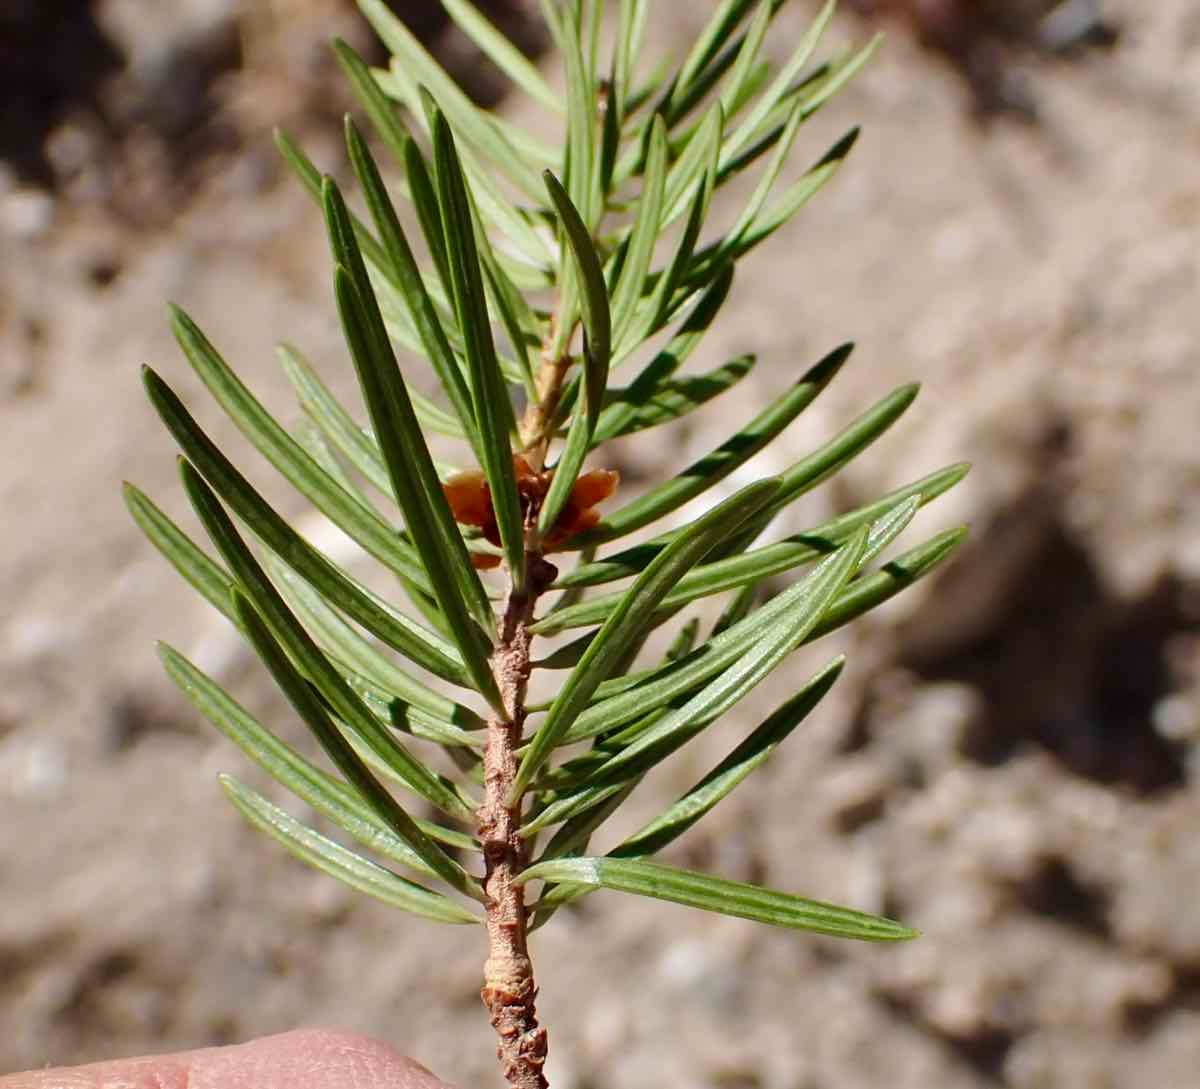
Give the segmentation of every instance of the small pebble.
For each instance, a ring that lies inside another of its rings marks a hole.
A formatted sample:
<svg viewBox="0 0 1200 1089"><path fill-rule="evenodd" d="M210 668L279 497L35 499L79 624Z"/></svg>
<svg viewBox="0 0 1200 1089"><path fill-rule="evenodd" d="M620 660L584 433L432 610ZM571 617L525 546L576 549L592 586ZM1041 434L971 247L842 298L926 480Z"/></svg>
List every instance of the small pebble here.
<svg viewBox="0 0 1200 1089"><path fill-rule="evenodd" d="M1152 720L1156 732L1167 741L1179 743L1195 740L1200 732L1200 722L1192 699L1182 694L1176 694L1160 700L1152 709Z"/></svg>
<svg viewBox="0 0 1200 1089"><path fill-rule="evenodd" d="M0 745L0 782L10 796L18 800L48 802L60 798L68 778L68 763L65 749L59 741L50 737L23 732L10 735Z"/></svg>
<svg viewBox="0 0 1200 1089"><path fill-rule="evenodd" d="M28 241L42 237L49 231L54 221L56 206L54 197L42 191L22 188L14 191L0 198L0 227L6 235L19 240Z"/></svg>

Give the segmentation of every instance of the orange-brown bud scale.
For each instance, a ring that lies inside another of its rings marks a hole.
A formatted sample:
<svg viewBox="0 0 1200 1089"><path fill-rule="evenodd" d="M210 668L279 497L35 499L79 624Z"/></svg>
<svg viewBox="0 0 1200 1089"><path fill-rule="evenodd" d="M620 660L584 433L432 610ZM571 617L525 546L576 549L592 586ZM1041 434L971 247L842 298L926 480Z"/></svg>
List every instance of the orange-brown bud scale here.
<svg viewBox="0 0 1200 1089"><path fill-rule="evenodd" d="M489 486L482 470L466 470L450 476L443 484L443 491L456 521L461 524L482 528L493 517Z"/></svg>
<svg viewBox="0 0 1200 1089"><path fill-rule="evenodd" d="M613 495L619 483L619 474L611 470L591 470L579 476L555 525L544 537L543 546L546 551L552 551L577 534L593 527L600 521L600 513L593 508ZM443 483L443 490L455 520L460 524L479 528L490 543L497 546L501 543L489 485L482 470L475 469L456 473ZM513 457L519 499L526 519L540 508L553 478L553 471L535 472L522 454ZM499 565L499 557L475 552L472 556L472 564L478 570L491 570Z"/></svg>
<svg viewBox="0 0 1200 1089"><path fill-rule="evenodd" d="M579 476L571 493L571 503L582 509L591 508L612 496L619 482L619 473L611 470L592 470Z"/></svg>

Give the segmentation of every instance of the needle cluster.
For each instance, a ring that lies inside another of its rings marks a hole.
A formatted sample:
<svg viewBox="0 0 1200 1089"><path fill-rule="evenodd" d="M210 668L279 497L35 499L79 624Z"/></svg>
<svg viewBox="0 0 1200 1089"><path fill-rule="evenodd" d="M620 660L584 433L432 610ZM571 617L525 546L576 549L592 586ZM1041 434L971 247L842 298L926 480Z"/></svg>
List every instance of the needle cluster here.
<svg viewBox="0 0 1200 1089"><path fill-rule="evenodd" d="M648 0L543 0L544 15L565 67L565 97L465 0L441 0L448 13L511 80L565 126L557 146L473 105L381 0L359 0L393 57L387 69L372 69L343 42L333 46L397 180L390 191L359 123L345 121L346 150L366 209L361 217L285 132L278 149L323 210L331 250L333 296L363 404L344 407L298 348L281 346L280 361L302 408L299 426L286 429L257 399L187 314L172 308L171 321L184 355L224 411L271 466L391 575L396 594L376 594L307 539L259 493L156 372L144 372L148 395L181 450L181 479L212 548L206 548L131 485L128 507L153 544L245 637L328 758L318 763L288 744L175 649L160 648L165 667L187 698L257 764L316 810L322 827L309 827L233 777L220 782L243 816L305 862L398 909L434 922L480 926L488 942L482 995L497 1032L504 1075L519 1089L543 1088L546 1033L538 1024L528 936L564 905L603 888L827 935L886 942L914 935L897 921L665 864L655 857L758 769L819 704L843 668L836 657L795 689L681 797L636 833L598 853L591 841L648 773L704 731L737 731L739 703L799 649L889 599L944 561L963 534L945 530L897 554L890 547L922 507L962 479L965 466L948 466L804 532L762 543L776 516L883 436L914 400L916 387L897 388L786 470L682 516L778 436L824 391L851 354L844 344L796 374L764 409L679 473L629 497L606 466L606 447L623 436L677 422L747 377L755 359L743 356L699 375L684 366L726 304L739 262L789 221L837 171L856 140L853 130L787 183L784 170L804 122L860 69L874 47L814 59L833 10L828 4L779 67L764 48L781 0L723 0L681 64L642 64ZM740 176L757 178L732 226L713 237L706 224L715 193ZM688 607L721 594L720 618L706 629ZM548 671L556 694L547 704L530 703L530 680ZM647 637L663 626L674 632L665 656L646 655ZM457 465L433 458L433 434L457 443ZM438 394L422 395L416 372L430 368ZM767 600L762 588L784 575L791 584Z"/></svg>

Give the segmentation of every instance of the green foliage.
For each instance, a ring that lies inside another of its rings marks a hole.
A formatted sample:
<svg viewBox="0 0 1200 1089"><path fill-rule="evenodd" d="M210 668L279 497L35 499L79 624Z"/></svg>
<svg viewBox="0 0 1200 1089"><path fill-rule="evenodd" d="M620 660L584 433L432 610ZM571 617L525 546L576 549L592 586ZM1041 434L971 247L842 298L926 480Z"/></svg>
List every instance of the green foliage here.
<svg viewBox="0 0 1200 1089"><path fill-rule="evenodd" d="M346 121L347 154L368 211L363 220L285 133L279 150L324 212L333 260L333 295L363 399L362 409L339 405L318 368L292 347L280 348L305 424L292 434L256 399L186 313L171 310L178 344L216 401L277 472L394 577L404 601L386 600L334 563L265 500L154 371L145 372L148 395L181 449L184 484L218 559L134 487L125 489L130 512L158 550L241 631L332 763L329 772L291 748L174 649L162 648L166 670L191 702L267 773L367 851L370 858L305 826L233 779L221 780L237 810L303 860L379 899L424 918L456 923L480 921L482 849L473 837L485 720L512 714L514 693L497 667L507 605L538 604L520 623L536 638L579 632L574 641L534 649L533 668L565 670L552 702L529 711L507 800L521 815L536 922L599 887L825 934L879 941L912 937L912 930L883 919L650 861L758 769L819 704L842 670L840 658L816 673L659 817L603 855L586 855L591 838L649 772L707 729L737 730L739 703L799 648L880 604L945 561L963 536L951 529L879 563L922 507L962 479L965 466L949 466L804 532L759 544L779 514L882 437L914 401L916 387L899 388L804 458L687 519L679 514L780 436L826 388L850 357L850 345L832 349L696 462L566 539L554 539L590 457L600 465L607 442L688 417L746 377L755 361L743 356L701 374L681 372L728 299L738 261L793 217L840 168L857 136L851 131L790 184L782 178L805 121L860 69L873 48L812 61L833 9L829 3L781 66L767 57L771 26L784 0L724 0L679 67L640 65L648 2L622 0L608 25L599 0L544 0L543 8L566 69L563 95L466 0L442 0L446 12L515 85L566 126L560 148L474 106L383 2L359 0L393 57L387 70L372 70L343 42L334 48L397 182L398 208L362 131ZM488 528L461 526L442 483L455 469L432 457L430 434L454 438L460 464L479 468L494 519ZM724 234L705 236L709 206L731 180L756 169L758 178ZM534 503L514 454L533 451L554 470ZM725 593L724 612L705 635L687 604ZM642 649L656 627L677 631L663 660L646 662ZM435 822L414 817L392 787L437 810ZM553 573L541 559L549 545L578 563ZM797 581L764 602L766 581L797 572ZM476 569L499 557L508 586ZM438 749L460 770L456 780L436 771ZM613 33L607 62L599 45L606 25ZM618 382L616 370L636 358L635 374Z"/></svg>

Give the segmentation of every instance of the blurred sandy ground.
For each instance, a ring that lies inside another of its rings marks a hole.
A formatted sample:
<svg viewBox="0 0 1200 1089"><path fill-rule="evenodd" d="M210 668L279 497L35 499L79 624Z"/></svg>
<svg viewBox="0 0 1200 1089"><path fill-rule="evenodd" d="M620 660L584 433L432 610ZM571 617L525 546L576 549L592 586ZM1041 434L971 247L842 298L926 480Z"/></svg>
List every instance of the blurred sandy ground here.
<svg viewBox="0 0 1200 1089"><path fill-rule="evenodd" d="M925 383L918 405L878 447L799 507L797 527L956 459L976 463L969 480L922 515L910 537L969 520L974 539L954 569L831 645L807 649L744 711L651 781L613 834L650 814L727 751L757 715L844 646L852 664L832 699L750 790L729 800L670 854L675 862L901 915L926 935L900 950L842 945L613 896L594 896L535 940L555 1089L646 1086L774 1089L1187 1087L1200 1069L1198 582L1200 575L1200 16L1191 0L1106 5L1125 33L1115 52L1075 65L1029 67L1045 124L975 126L957 77L898 33L860 80L801 132L796 170L858 122L865 133L836 183L739 272L735 314L709 338L698 369L747 350L762 357L754 377L672 437L614 451L631 484L683 467L841 339L859 342L853 362L759 470L781 467L904 380ZM155 362L223 440L234 432L202 398L166 332L163 299L181 301L284 419L296 419L270 348L283 337L303 346L349 394L349 368L337 337L318 216L274 161L266 128L283 118L324 166L343 172L334 121L347 101L319 43L334 31L368 42L350 9L332 0L242 7L229 0L97 4L94 74L103 108L72 103L0 186L0 508L6 529L0 583L0 1070L227 1041L302 1024L335 1023L384 1036L465 1087L495 1084L490 1033L477 998L481 938L396 916L287 861L222 803L214 774L227 769L263 785L160 677L152 641L169 639L296 737L276 697L216 619L144 544L121 507L119 481L133 478L172 513L183 514L171 446L140 395L137 366ZM683 41L706 5L658 5L654 42ZM303 510L248 451L241 461L291 514ZM769 43L782 53L811 11L794 2ZM438 40L466 73L480 70L462 42ZM842 42L867 30L846 17L832 35Z"/></svg>

